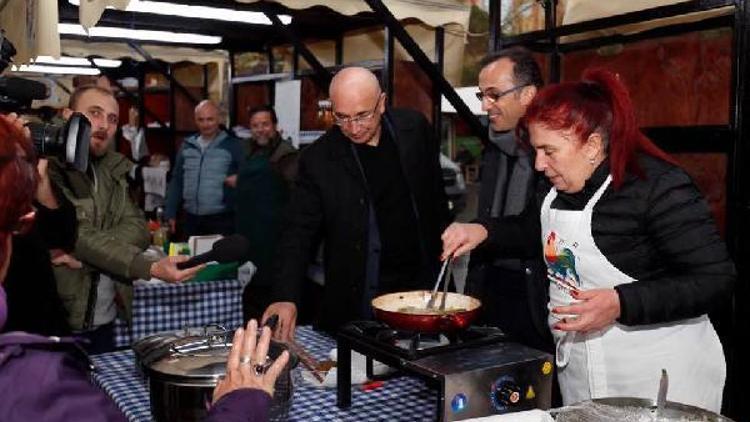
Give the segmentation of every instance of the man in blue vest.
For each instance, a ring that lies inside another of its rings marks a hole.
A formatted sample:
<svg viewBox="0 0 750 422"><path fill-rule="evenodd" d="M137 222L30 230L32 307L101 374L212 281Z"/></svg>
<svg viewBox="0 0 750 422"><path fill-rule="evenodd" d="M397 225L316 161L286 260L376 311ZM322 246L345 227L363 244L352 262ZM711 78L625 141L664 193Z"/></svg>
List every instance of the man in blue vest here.
<svg viewBox="0 0 750 422"><path fill-rule="evenodd" d="M222 234L226 235L234 232L233 200L238 168L243 159L242 147L237 139L220 129L221 111L215 103L209 100L204 100L195 107L195 121L200 133L186 138L177 154L167 194L166 214L173 233L176 228L176 217L180 203L185 212L185 222L184 231L186 235Z"/></svg>

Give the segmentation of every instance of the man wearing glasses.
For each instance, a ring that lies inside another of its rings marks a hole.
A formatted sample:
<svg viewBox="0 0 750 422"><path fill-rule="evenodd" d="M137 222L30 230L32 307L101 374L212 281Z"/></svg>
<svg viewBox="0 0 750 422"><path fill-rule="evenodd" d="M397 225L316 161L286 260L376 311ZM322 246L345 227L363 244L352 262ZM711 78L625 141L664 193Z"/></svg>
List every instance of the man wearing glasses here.
<svg viewBox="0 0 750 422"><path fill-rule="evenodd" d="M425 288L437 274L441 244L440 234L450 221L439 162L439 144L432 136L432 129L424 117L416 111L387 109L385 97L374 74L364 68L352 67L342 70L332 80L329 92L336 125L301 154L295 186L292 194L278 253L274 291L275 302L266 309L264 320L274 313L280 315L277 337L284 339L293 337L297 310L301 297L302 284L317 236L323 236L325 281L320 328L332 330L349 321L371 317L370 300L380 293Z"/></svg>
<svg viewBox="0 0 750 422"><path fill-rule="evenodd" d="M495 217L507 217L521 214L533 193L534 180L533 158L527 150L520 148L515 136L515 127L543 83L539 67L529 51L516 47L491 53L480 62L481 69L478 80L479 90L476 97L482 102L482 109L488 113L490 142L484 146L481 161L481 175L477 219L483 220ZM472 255L467 283L468 293L480 298L483 303L483 317L485 323L498 326L515 340L532 347L543 349L550 344L542 333L549 334L544 317L534 318L534 314L545 315L544 309L532 308L528 289L531 284L527 280L534 269L521 259L486 258L477 253ZM541 323L542 327L536 327L537 320Z"/></svg>

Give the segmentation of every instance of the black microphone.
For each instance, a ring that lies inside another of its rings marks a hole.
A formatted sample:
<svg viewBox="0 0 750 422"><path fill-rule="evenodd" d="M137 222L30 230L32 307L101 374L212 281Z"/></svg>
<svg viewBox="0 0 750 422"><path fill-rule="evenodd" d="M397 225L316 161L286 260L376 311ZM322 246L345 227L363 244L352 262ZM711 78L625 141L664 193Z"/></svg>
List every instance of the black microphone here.
<svg viewBox="0 0 750 422"><path fill-rule="evenodd" d="M186 261L176 264L177 268L181 270L214 261L221 263L235 262L246 259L249 249L249 242L243 235L235 234L220 239L215 242L210 251L194 256Z"/></svg>

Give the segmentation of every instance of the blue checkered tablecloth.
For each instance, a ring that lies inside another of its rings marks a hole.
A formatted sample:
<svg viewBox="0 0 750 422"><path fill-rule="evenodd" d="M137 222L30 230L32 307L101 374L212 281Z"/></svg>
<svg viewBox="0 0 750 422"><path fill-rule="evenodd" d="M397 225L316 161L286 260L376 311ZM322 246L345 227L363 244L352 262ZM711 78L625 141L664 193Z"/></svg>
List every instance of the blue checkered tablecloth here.
<svg viewBox="0 0 750 422"><path fill-rule="evenodd" d="M289 416L289 421L307 422L312 421L340 422L359 421L431 421L435 419L436 411L436 391L428 387L420 379L404 376L387 380L381 388L366 392L357 386L353 386L352 407L346 410L339 409L336 405L336 390L313 387L303 382L296 383L292 407ZM92 356L96 369L93 378L114 400L130 421L151 421L151 417L148 392L144 383L136 372L133 351L128 350ZM314 331L308 327L299 327L295 338L317 359L326 359L330 350L335 346L335 341L330 337Z"/></svg>
<svg viewBox="0 0 750 422"><path fill-rule="evenodd" d="M121 318L115 321L116 346L127 347L140 338L160 332L178 330L187 327L199 328L211 324L219 324L227 328L233 328L242 324L242 283L236 279L206 282L191 282L175 284L159 283L134 283L132 314L132 323L129 327Z"/></svg>

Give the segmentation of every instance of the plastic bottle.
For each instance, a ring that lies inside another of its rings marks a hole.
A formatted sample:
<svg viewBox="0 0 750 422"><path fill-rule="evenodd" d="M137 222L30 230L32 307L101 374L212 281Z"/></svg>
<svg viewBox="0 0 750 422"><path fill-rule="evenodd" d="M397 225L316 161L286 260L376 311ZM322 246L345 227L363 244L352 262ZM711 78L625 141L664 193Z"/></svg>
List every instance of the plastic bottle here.
<svg viewBox="0 0 750 422"><path fill-rule="evenodd" d="M156 211L156 216L158 227L154 230L152 240L152 244L163 249L163 250L167 250L168 240L168 234L169 232L167 224L164 218L164 213L162 208L158 207Z"/></svg>

